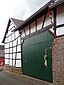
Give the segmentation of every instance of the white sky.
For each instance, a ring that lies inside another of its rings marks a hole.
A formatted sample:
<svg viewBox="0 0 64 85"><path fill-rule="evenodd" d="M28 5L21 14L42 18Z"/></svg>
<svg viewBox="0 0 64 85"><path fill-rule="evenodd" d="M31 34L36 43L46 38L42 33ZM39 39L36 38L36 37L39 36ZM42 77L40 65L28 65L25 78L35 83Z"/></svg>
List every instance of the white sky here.
<svg viewBox="0 0 64 85"><path fill-rule="evenodd" d="M24 20L26 19L36 11L49 1L51 0L0 0L0 30L1 28L0 33L0 44L2 42L6 29L8 22L9 18L14 18Z"/></svg>

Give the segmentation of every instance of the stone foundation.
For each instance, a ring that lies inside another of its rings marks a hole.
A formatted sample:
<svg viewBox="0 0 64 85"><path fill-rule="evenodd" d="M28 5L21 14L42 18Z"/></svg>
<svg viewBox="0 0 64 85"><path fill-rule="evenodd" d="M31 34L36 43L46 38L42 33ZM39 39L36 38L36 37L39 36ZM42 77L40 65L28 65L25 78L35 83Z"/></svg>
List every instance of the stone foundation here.
<svg viewBox="0 0 64 85"><path fill-rule="evenodd" d="M20 68L14 67L7 65L5 65L4 70L11 72L18 74L22 75L20 74L22 74L22 69Z"/></svg>

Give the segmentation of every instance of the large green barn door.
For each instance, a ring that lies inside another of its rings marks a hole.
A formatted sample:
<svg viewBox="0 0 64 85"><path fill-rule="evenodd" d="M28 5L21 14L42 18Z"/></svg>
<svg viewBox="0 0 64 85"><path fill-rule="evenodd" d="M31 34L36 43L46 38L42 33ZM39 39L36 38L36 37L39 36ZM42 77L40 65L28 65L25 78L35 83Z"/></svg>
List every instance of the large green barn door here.
<svg viewBox="0 0 64 85"><path fill-rule="evenodd" d="M24 74L38 78L44 80L52 82L52 48L51 48L53 40L53 36L47 31L42 33L41 33L37 35L31 37L27 39L25 39L22 47L22 53L23 57L22 55L23 59L23 70Z"/></svg>

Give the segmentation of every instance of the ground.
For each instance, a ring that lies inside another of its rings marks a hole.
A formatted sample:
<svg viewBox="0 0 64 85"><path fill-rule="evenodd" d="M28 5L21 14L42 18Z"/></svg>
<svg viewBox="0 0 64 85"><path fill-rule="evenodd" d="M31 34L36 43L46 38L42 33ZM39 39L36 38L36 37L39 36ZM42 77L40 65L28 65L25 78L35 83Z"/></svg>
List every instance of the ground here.
<svg viewBox="0 0 64 85"><path fill-rule="evenodd" d="M8 73L4 71L0 71L0 85L28 85L25 81L21 80L21 79L11 75L11 74Z"/></svg>

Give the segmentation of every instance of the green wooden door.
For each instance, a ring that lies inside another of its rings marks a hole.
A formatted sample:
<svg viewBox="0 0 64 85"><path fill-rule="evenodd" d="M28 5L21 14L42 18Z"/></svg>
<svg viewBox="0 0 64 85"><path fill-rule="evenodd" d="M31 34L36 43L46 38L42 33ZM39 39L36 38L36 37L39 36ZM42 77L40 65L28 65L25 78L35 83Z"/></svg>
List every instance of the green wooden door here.
<svg viewBox="0 0 64 85"><path fill-rule="evenodd" d="M52 48L51 48L53 40L53 36L47 31L42 33L41 33L37 35L31 37L27 39L25 39L22 47L22 55L23 53L22 58L23 56L22 60L23 58L23 70L24 74L38 78L44 80L52 82ZM47 57L47 58L44 57L48 56Z"/></svg>

